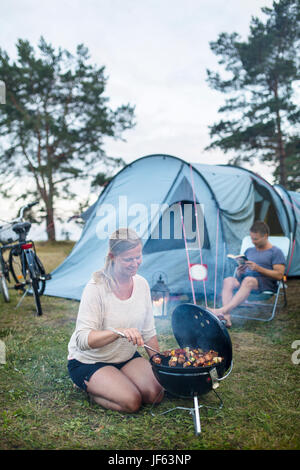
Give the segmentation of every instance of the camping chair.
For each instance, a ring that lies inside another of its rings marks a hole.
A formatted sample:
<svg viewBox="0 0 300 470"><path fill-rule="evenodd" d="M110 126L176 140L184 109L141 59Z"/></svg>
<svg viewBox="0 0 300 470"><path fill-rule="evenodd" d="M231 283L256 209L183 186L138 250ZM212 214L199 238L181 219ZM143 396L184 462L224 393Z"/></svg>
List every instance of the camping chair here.
<svg viewBox="0 0 300 470"><path fill-rule="evenodd" d="M287 304L285 279L285 275L282 280L277 282L277 286L276 291L264 291L258 294L252 293L246 301L237 308L246 308L250 309L263 307L264 311L268 310L272 312L268 318L252 315L245 315L238 313L232 313L231 317L237 317L247 319L262 321L270 321L274 318L276 311L279 306L285 307ZM281 249L287 261L290 244L289 238L281 236L272 236L268 238L272 245L276 246ZM244 254L247 248L254 246L250 236L245 236L242 242L240 254ZM280 305L279 299L282 294L283 296L283 303ZM268 303L264 303L264 301L269 301Z"/></svg>

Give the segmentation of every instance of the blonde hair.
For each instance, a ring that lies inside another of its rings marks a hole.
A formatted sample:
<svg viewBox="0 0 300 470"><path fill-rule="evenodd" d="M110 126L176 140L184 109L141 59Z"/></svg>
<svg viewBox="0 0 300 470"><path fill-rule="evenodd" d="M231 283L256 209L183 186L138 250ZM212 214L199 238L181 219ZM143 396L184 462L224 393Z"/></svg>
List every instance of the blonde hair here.
<svg viewBox="0 0 300 470"><path fill-rule="evenodd" d="M107 289L107 290L111 291L116 286L116 282L114 278L114 257L122 253L134 248L140 244L142 244L142 241L134 230L129 228L120 228L112 233L109 239L109 248L108 252L106 256L104 267L93 275L95 281L98 282L104 283Z"/></svg>

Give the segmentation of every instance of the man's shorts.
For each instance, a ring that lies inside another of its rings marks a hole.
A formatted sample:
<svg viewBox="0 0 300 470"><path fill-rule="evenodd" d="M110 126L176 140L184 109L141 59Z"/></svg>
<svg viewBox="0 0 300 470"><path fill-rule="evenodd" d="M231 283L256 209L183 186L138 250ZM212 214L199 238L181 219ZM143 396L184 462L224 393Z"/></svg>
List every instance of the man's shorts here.
<svg viewBox="0 0 300 470"><path fill-rule="evenodd" d="M265 277L266 276L252 276L249 274L245 274L247 275L242 275L237 278L237 279L240 283L247 277L253 277L257 280L258 284L258 289L253 289L251 292L255 294L259 294L265 291L269 291L276 292L276 284L274 287L274 282L270 282L270 279Z"/></svg>

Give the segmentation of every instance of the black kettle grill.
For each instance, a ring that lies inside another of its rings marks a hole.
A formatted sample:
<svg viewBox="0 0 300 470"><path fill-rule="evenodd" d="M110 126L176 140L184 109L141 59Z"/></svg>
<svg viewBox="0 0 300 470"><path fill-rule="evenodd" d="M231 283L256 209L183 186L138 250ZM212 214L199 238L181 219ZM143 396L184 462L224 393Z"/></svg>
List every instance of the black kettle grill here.
<svg viewBox="0 0 300 470"><path fill-rule="evenodd" d="M154 374L161 385L167 391L172 395L182 398L194 397L194 408L193 413L196 435L201 432L198 400L198 396L205 394L217 388L222 380L224 380L230 374L233 365L232 352L232 345L230 337L226 327L217 317L207 310L197 305L188 303L179 305L174 311L172 315L172 327L174 335L180 348L190 347L191 348L200 348L204 351L215 350L223 359L222 363L206 367L186 367L178 366L172 367L168 365L168 358L164 357L160 365L153 362L153 356L150 360Z"/></svg>

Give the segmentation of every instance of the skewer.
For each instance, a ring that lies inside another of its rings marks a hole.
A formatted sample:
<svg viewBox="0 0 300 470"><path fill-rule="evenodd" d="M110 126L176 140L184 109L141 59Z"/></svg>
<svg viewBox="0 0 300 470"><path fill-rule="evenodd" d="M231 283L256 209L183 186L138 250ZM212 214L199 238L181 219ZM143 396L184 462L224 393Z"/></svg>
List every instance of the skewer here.
<svg viewBox="0 0 300 470"><path fill-rule="evenodd" d="M123 333L113 328L107 328L110 330L122 337L126 338L126 335ZM143 346L148 349L160 355L161 355L161 353L155 349L150 346L149 346L146 344L143 345Z"/></svg>

